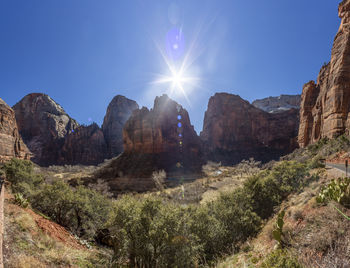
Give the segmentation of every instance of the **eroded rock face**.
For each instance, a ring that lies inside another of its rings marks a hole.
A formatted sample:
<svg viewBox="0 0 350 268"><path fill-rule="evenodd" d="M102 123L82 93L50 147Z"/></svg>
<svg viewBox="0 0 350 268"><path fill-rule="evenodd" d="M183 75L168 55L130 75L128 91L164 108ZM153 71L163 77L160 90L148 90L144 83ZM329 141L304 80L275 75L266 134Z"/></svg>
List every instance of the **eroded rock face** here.
<svg viewBox="0 0 350 268"><path fill-rule="evenodd" d="M131 115L133 111L139 108L138 104L134 101L120 95L116 95L110 103L107 110L102 127L103 132L108 148L108 154L109 158L115 157L123 151L123 133L122 135L124 125Z"/></svg>
<svg viewBox="0 0 350 268"><path fill-rule="evenodd" d="M322 67L316 83L310 82L304 86L302 95L300 115L300 124L298 140L300 146L304 147L311 143L313 143L324 137L333 138L344 133L349 133L350 123L349 111L350 111L349 103L350 99L350 0L342 2L339 6L339 16L341 19L341 23L333 45L330 63Z"/></svg>
<svg viewBox="0 0 350 268"><path fill-rule="evenodd" d="M15 113L19 131L25 143L33 154L33 161L41 165L45 165L56 164L59 157L59 152L62 145L63 145L65 136L79 126L77 122L68 116L61 106L51 99L48 95L39 93L34 93L26 96L13 107Z"/></svg>
<svg viewBox="0 0 350 268"><path fill-rule="evenodd" d="M57 160L57 164L69 164L74 165L78 164L89 165L95 165L100 163L107 159L107 147L102 130L100 129L98 125L94 123L94 124L87 126L81 126L77 127L74 131L67 135L65 139L62 147L59 152L59 156L60 156Z"/></svg>
<svg viewBox="0 0 350 268"><path fill-rule="evenodd" d="M15 157L23 159L30 159L30 153L28 149L24 143L19 135L14 111L0 98L0 162L4 162L11 159Z"/></svg>
<svg viewBox="0 0 350 268"><path fill-rule="evenodd" d="M180 179L193 179L201 173L201 169L204 162L201 142L190 122L189 115L185 109L165 95L155 98L154 106L150 111L144 107L141 109L135 110L123 128L123 132L124 152L112 161L110 165L101 169L95 177L109 181L110 188L114 191L143 191L151 189L155 187L154 183L151 178L154 171L165 170L167 174L167 178Z"/></svg>
<svg viewBox="0 0 350 268"><path fill-rule="evenodd" d="M278 113L268 113L255 107L238 96L226 93L216 93L209 101L207 110L205 114L203 130L200 135L205 144L209 159L215 161L220 161L226 164L235 164L243 159L247 159L253 157L258 160L266 161L277 158L282 155L290 152L297 147L296 140L299 120L298 115L298 110L294 109Z"/></svg>
<svg viewBox="0 0 350 268"><path fill-rule="evenodd" d="M270 97L253 101L252 104L255 107L270 113L276 113L286 111L292 109L299 109L300 107L301 96L299 95L281 95L277 97Z"/></svg>

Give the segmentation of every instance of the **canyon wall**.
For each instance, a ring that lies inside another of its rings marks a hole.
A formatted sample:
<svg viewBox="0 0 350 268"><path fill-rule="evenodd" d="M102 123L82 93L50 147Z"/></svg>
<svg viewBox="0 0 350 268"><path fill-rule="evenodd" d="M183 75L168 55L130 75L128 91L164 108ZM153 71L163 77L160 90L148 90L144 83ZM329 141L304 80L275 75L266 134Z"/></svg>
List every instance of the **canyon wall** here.
<svg viewBox="0 0 350 268"><path fill-rule="evenodd" d="M300 147L304 147L317 141L324 137L333 138L345 133L349 134L350 122L350 109L349 105L350 97L350 0L345 0L339 6L339 16L341 19L341 23L333 44L330 63L324 65L321 69L316 83L312 81L304 85L302 93L300 115L300 123L298 141Z"/></svg>
<svg viewBox="0 0 350 268"><path fill-rule="evenodd" d="M266 161L277 158L282 155L292 152L297 146L296 138L297 138L299 119L299 112L296 108L277 113L269 113L255 107L251 104L238 96L226 93L216 93L209 101L207 110L205 114L203 129L200 136L204 142L207 154L207 158L214 161L220 161L226 164L234 164L244 159L248 159L252 157L258 160Z"/></svg>
<svg viewBox="0 0 350 268"><path fill-rule="evenodd" d="M123 125L130 115L132 111L138 107L137 103L122 96L117 96L113 99L108 107L102 130L96 123L88 126L81 126L65 112L63 108L47 95L39 93L33 93L26 96L13 107L15 113L19 131L25 143L33 154L32 161L42 166L71 164L96 165L119 154L122 150L123 139L122 138L122 129Z"/></svg>

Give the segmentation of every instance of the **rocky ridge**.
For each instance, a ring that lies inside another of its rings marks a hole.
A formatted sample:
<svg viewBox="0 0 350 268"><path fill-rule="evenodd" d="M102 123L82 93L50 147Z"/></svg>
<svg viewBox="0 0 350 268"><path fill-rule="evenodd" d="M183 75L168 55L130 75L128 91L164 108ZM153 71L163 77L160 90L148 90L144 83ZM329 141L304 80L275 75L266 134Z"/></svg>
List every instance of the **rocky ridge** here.
<svg viewBox="0 0 350 268"><path fill-rule="evenodd" d="M276 113L281 112L292 109L299 109L300 107L301 95L281 95L277 97L270 97L253 101L252 104L255 107L270 113Z"/></svg>
<svg viewBox="0 0 350 268"><path fill-rule="evenodd" d="M33 93L26 96L13 107L15 113L19 131L24 141L33 153L32 161L43 166L71 164L96 165L114 156L120 152L120 144L123 141L121 136L122 130L121 123L127 119L133 107L137 106L136 102L127 99L127 98L120 96L114 98L108 108L102 129L96 124L85 126L81 126L65 112L63 108L47 95L39 93Z"/></svg>

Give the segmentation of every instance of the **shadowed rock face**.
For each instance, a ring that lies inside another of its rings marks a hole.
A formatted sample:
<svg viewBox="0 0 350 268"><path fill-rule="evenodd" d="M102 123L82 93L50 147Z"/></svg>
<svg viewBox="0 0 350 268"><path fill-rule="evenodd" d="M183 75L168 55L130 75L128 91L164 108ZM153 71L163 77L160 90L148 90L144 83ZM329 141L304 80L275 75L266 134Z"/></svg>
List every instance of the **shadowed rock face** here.
<svg viewBox="0 0 350 268"><path fill-rule="evenodd" d="M18 132L18 130L14 112L0 97L0 162L3 162L9 160L14 157L25 159L30 159L30 153L28 149L23 142Z"/></svg>
<svg viewBox="0 0 350 268"><path fill-rule="evenodd" d="M164 95L155 99L154 105L153 109L149 110L144 107L141 109L135 110L123 128L123 132L124 152L111 162L109 165L102 168L95 174L95 178L101 178L108 182L113 192L128 191L143 191L152 189L155 186L151 178L154 171L165 170L169 180L179 181L182 177L185 180L194 179L201 174L201 168L204 163L201 142L190 122L187 111L181 106L167 96Z"/></svg>
<svg viewBox="0 0 350 268"><path fill-rule="evenodd" d="M107 159L107 146L102 131L97 124L93 124L88 126L80 126L74 130L74 132L67 135L65 139L62 147L59 152L59 159L57 159L57 164L66 164L68 163L73 165L77 164L94 165L98 164L104 161L104 159Z"/></svg>
<svg viewBox="0 0 350 268"><path fill-rule="evenodd" d="M198 173L200 171L202 162L202 155L201 142L190 122L188 112L183 107L172 100L166 94L155 99L153 109L149 110L146 108L134 111L132 115L125 125L123 131L124 153L135 153L161 155L165 156L160 161L159 165L167 171L174 171L176 174L176 164L179 162L185 171Z"/></svg>
<svg viewBox="0 0 350 268"><path fill-rule="evenodd" d="M304 147L315 142L324 137L333 138L344 133L349 133L350 123L349 111L350 111L349 103L350 99L350 0L342 2L339 6L339 16L341 19L341 23L333 45L330 63L322 67L316 83L310 82L304 86L302 95L300 115L300 125L298 139L300 147Z"/></svg>
<svg viewBox="0 0 350 268"><path fill-rule="evenodd" d="M64 141L66 135L79 126L77 122L68 116L60 105L59 105L46 94L34 93L26 96L13 107L15 113L19 131L25 143L33 154L33 161L41 165L45 165L56 164L59 157L59 151Z"/></svg>
<svg viewBox="0 0 350 268"><path fill-rule="evenodd" d="M102 129L108 148L108 158L114 157L123 152L123 139L122 135L124 125L131 115L133 111L139 108L138 104L134 101L127 98L119 95L114 97L108 106L107 110L102 127Z"/></svg>
<svg viewBox="0 0 350 268"><path fill-rule="evenodd" d="M133 101L121 96L116 96L112 101L108 107L103 126L103 132L96 123L89 126L81 126L64 111L62 107L53 100L47 95L38 93L34 93L26 96L13 107L15 113L19 131L27 145L33 153L32 160L42 166L70 164L83 164L87 165L98 164L118 154L122 151L122 127L134 109L138 108L138 105Z"/></svg>
<svg viewBox="0 0 350 268"><path fill-rule="evenodd" d="M277 113L289 110L293 108L295 109L299 109L300 108L300 104L301 96L299 95L281 95L277 97L270 97L253 101L252 104L255 107L270 113Z"/></svg>
<svg viewBox="0 0 350 268"><path fill-rule="evenodd" d="M268 113L255 107L248 102L235 95L224 93L216 93L209 101L207 110L205 114L203 130L200 135L205 144L207 155L210 160L223 162L225 164L235 164L243 159L247 159L253 157L258 160L267 161L273 159L290 152L297 147L296 139L297 135L299 118L298 117L298 110L294 109L278 113Z"/></svg>

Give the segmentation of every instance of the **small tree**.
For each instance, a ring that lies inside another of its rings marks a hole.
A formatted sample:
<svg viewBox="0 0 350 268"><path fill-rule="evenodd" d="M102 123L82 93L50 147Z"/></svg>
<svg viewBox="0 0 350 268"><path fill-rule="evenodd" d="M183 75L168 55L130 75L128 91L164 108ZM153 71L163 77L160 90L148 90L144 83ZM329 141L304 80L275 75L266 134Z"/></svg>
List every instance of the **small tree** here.
<svg viewBox="0 0 350 268"><path fill-rule="evenodd" d="M101 179L97 179L97 183L91 183L87 186L90 188L108 197L112 197L113 195L110 191L110 186L109 188L108 182L104 181Z"/></svg>
<svg viewBox="0 0 350 268"><path fill-rule="evenodd" d="M166 172L164 170L160 170L158 171L154 171L152 174L152 179L155 184L156 188L160 191L163 191L164 189L164 185L166 177Z"/></svg>

